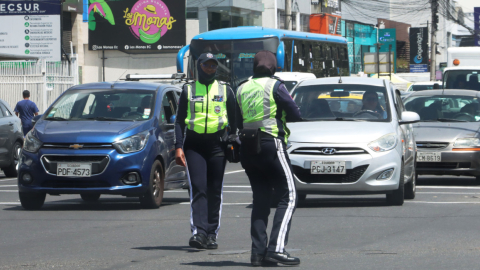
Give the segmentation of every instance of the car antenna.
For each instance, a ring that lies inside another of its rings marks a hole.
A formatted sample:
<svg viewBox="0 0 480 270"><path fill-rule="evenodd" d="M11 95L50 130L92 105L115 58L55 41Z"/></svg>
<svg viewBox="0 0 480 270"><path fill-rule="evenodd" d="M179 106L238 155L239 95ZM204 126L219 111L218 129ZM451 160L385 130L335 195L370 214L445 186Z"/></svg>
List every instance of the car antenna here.
<svg viewBox="0 0 480 270"><path fill-rule="evenodd" d="M122 76L129 70L127 68L117 79L111 86L111 89L113 89L115 84L119 81Z"/></svg>

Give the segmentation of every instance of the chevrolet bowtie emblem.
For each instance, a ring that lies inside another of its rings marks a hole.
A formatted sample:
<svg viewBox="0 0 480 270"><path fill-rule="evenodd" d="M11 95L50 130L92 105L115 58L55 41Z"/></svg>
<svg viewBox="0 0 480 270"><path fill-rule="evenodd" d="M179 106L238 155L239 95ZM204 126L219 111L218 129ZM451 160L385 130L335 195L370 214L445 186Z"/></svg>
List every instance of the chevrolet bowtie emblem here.
<svg viewBox="0 0 480 270"><path fill-rule="evenodd" d="M70 144L69 148L77 150L78 149L84 148L83 147L83 145L75 144L71 145Z"/></svg>

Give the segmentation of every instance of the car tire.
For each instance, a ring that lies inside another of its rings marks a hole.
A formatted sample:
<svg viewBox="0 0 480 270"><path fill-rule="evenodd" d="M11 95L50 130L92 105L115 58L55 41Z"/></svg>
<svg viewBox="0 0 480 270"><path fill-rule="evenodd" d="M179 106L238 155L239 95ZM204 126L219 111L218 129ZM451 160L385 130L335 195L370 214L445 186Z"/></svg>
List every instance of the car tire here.
<svg viewBox="0 0 480 270"><path fill-rule="evenodd" d="M45 201L46 195L46 193L42 193L24 192L19 192L19 197L22 207L27 210L36 210L40 209L43 205Z"/></svg>
<svg viewBox="0 0 480 270"><path fill-rule="evenodd" d="M404 195L405 191L404 186L404 177L405 179L404 172L404 165L402 160L402 162L400 174L399 185L398 189L395 190L391 193L386 195L387 204L390 205L400 206L403 205L404 201Z"/></svg>
<svg viewBox="0 0 480 270"><path fill-rule="evenodd" d="M405 195L404 193L405 200L406 199L410 200L415 198L416 192L416 178L417 174L414 172L412 176L412 178L409 182L405 184L404 191Z"/></svg>
<svg viewBox="0 0 480 270"><path fill-rule="evenodd" d="M164 192L164 184L163 167L160 161L156 160L152 166L148 187L148 188L144 195L140 196L140 202L143 208L150 209L154 209L159 208L163 200Z"/></svg>
<svg viewBox="0 0 480 270"><path fill-rule="evenodd" d="M17 165L19 163L20 155L21 148L22 146L20 142L15 142L15 144L13 146L11 154L11 164L7 167L2 168L3 171L6 177L16 177L18 176Z"/></svg>
<svg viewBox="0 0 480 270"><path fill-rule="evenodd" d="M475 183L478 185L480 185L480 176L476 176Z"/></svg>
<svg viewBox="0 0 480 270"><path fill-rule="evenodd" d="M83 201L90 202L94 202L98 201L101 195L102 194L80 194L81 197Z"/></svg>
<svg viewBox="0 0 480 270"><path fill-rule="evenodd" d="M298 200L302 202L306 200L307 194L297 194L298 198Z"/></svg>

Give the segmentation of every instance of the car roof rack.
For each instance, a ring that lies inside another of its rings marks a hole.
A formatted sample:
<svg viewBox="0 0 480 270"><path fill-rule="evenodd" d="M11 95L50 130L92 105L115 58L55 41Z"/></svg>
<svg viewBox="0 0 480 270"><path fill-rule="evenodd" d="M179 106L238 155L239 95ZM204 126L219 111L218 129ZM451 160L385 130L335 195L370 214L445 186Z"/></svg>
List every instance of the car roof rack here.
<svg viewBox="0 0 480 270"><path fill-rule="evenodd" d="M131 81L150 80L168 80L172 79L177 80L186 80L186 75L183 73L176 73L172 74L127 74L125 78L125 81Z"/></svg>

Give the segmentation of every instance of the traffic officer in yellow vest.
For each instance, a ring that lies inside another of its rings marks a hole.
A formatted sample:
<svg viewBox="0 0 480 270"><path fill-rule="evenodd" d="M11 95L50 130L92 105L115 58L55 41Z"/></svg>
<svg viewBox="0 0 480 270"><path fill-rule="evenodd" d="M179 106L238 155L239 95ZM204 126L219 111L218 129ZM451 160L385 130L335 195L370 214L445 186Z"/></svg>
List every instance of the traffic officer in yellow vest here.
<svg viewBox="0 0 480 270"><path fill-rule="evenodd" d="M301 262L298 258L290 256L285 250L288 239L292 216L296 208L297 198L290 161L286 149L289 132L285 122L296 121L301 121L299 108L292 99L282 81L272 77L276 70L276 57L271 51L260 51L254 57L254 76L247 82L239 86L236 93L237 101L236 111L237 125L241 142L240 154L241 164L249 178L253 194L253 205L251 219L251 235L252 241L251 264L256 267L265 264L279 263L289 265L297 265ZM269 241L266 231L272 196L272 188L280 199L274 218Z"/></svg>
<svg viewBox="0 0 480 270"><path fill-rule="evenodd" d="M228 125L232 133L236 134L235 115L235 96L231 88L226 84L214 79L218 65L216 57L210 53L201 54L197 61L198 81L190 84L185 84L180 99L175 125L175 154L177 164L187 167L187 173L190 181L191 225L192 236L189 241L189 246L201 249L214 249L218 247L216 240L220 225L222 202L223 179L226 165L225 151L227 134L226 129Z"/></svg>

